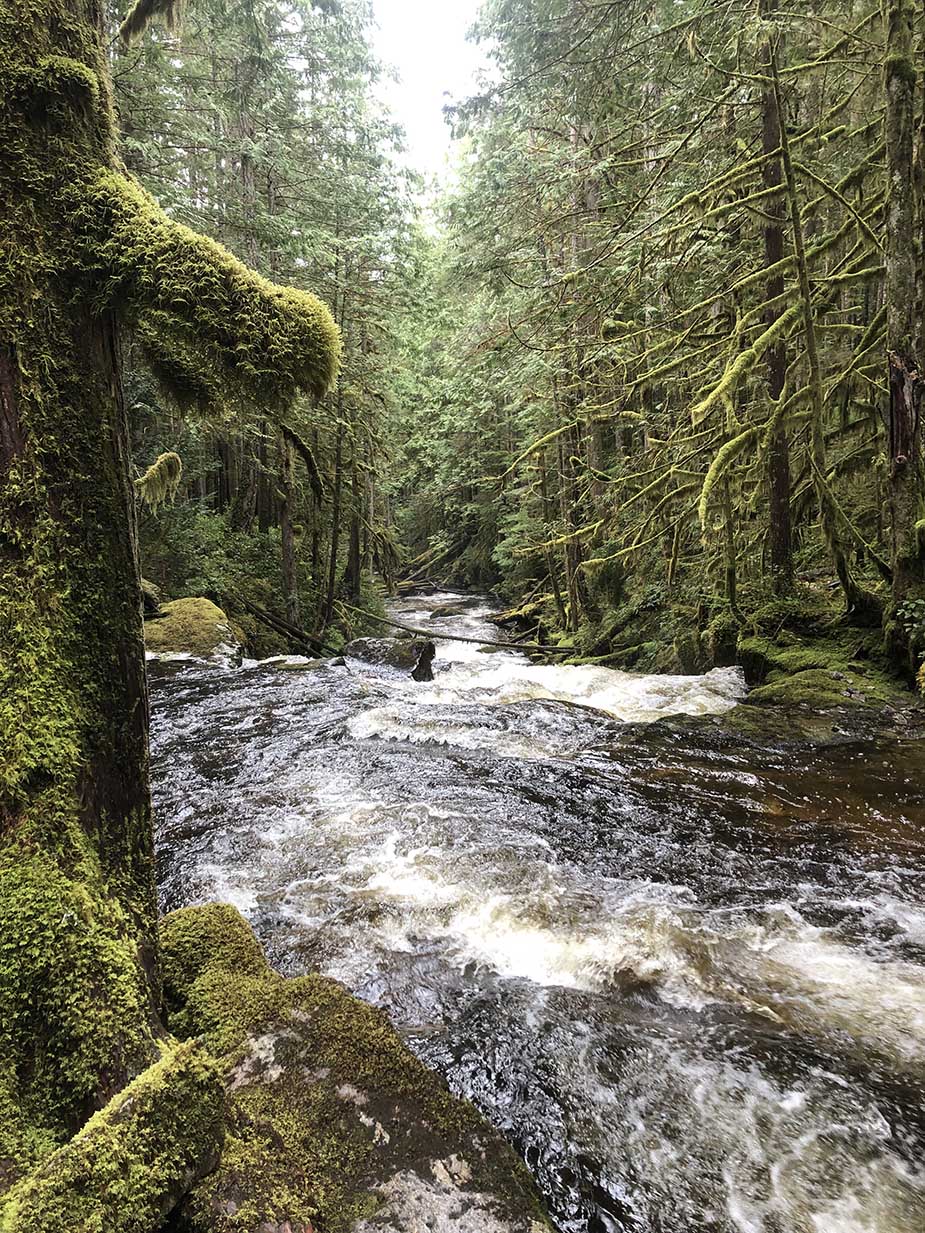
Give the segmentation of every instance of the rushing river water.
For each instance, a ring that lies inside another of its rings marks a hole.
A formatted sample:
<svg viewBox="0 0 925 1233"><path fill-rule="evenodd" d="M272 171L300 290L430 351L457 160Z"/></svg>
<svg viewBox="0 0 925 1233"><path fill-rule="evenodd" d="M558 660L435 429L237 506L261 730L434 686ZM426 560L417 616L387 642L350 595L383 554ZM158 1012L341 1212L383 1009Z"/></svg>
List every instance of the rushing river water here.
<svg viewBox="0 0 925 1233"><path fill-rule="evenodd" d="M916 742L846 741L827 745L731 736L720 718L745 692L734 669L689 678L641 676L595 668L534 666L521 654L441 641L430 685L356 661L319 667L284 661L224 667L192 662L153 664L155 795L163 908L219 898L236 904L254 925L274 964L289 975L317 967L388 1010L415 1050L504 1130L529 1162L562 1233L924 1233L925 1201L925 748ZM497 639L483 607L470 603L465 615L432 620L433 629ZM462 598L442 595L395 604L399 618L426 625L434 608Z"/></svg>

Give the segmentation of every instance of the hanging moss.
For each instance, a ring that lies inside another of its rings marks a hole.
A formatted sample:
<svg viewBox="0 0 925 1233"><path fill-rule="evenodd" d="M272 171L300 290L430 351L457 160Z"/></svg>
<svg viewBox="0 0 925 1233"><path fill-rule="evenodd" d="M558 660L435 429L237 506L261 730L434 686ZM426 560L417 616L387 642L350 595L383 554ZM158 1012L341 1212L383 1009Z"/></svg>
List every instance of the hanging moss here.
<svg viewBox="0 0 925 1233"><path fill-rule="evenodd" d="M185 5L184 0L136 0L121 24L119 34L124 44L128 45L140 36L151 22L159 16L163 16L168 30L175 30L179 25Z"/></svg>
<svg viewBox="0 0 925 1233"><path fill-rule="evenodd" d="M181 459L174 451L161 454L146 470L144 474L135 480L136 489L146 504L155 509L165 502L174 500L181 480L183 468Z"/></svg>

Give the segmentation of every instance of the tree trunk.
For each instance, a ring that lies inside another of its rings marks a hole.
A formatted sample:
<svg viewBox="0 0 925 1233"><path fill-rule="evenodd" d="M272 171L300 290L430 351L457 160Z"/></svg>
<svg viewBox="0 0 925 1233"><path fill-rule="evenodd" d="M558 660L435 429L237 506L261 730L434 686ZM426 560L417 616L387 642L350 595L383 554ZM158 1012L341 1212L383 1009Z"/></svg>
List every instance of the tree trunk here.
<svg viewBox="0 0 925 1233"><path fill-rule="evenodd" d="M824 538L845 596L848 616L859 624L868 625L880 616L878 601L858 583L849 565L844 539L844 520L834 500L826 476L827 471L824 420L825 404L809 273L804 241L802 215L791 156L776 58L772 52L771 68L780 127L782 166L786 188L804 331L812 416L810 427L810 464Z"/></svg>
<svg viewBox="0 0 925 1233"><path fill-rule="evenodd" d="M332 619L336 587L336 575L340 533L341 513L342 476L343 468L342 461L344 432L343 419L343 395L339 389L337 402L338 408L338 426L335 449L334 476L331 516L331 528L326 589L321 627L322 636Z"/></svg>
<svg viewBox="0 0 925 1233"><path fill-rule="evenodd" d="M0 1107L0 1189L78 1126L154 1057L158 995L153 850L148 789L147 703L138 562L127 422L121 394L118 320L91 310L68 200L82 173L113 164L115 144L100 0L36 0L25 15L16 0L0 0L0 47L20 89L4 92L0 104L0 191L5 213L0 264L0 840Z"/></svg>
<svg viewBox="0 0 925 1233"><path fill-rule="evenodd" d="M790 506L791 484L788 435L784 424L779 424L773 433L768 452L769 526L769 548L770 570L775 591L783 595L791 589L793 580L792 539ZM764 248L766 265L771 268L780 263L784 255L784 227L786 220L782 165L780 156L782 119L779 113L773 84L769 80L764 87L762 98L762 133L764 154L763 181L766 188L778 190L777 195L767 202L765 208ZM782 337L767 352L767 383L770 411L773 416L784 392L787 364L786 343ZM784 275L782 271L768 277L765 293L769 306L765 319L769 328L786 309L782 299L785 289ZM773 49L769 41L763 49L761 58L763 70L771 74ZM762 15L767 18L777 10L777 0L762 0Z"/></svg>
<svg viewBox="0 0 925 1233"><path fill-rule="evenodd" d="M923 589L922 513L922 472L920 410L922 389L915 347L916 332L916 237L917 205L914 187L914 116L916 77L913 56L914 0L885 0L886 45L885 50L886 134L888 176L886 292L889 395L886 426L888 441L889 493L892 529L893 615L889 625L892 651L912 670L918 648L905 623L895 615L895 608Z"/></svg>
<svg viewBox="0 0 925 1233"><path fill-rule="evenodd" d="M294 468L293 447L284 434L280 434L278 442L280 489L281 496L280 513L282 580L286 619L292 625L298 627L300 623L300 611L295 540L292 518L294 499Z"/></svg>
<svg viewBox="0 0 925 1233"><path fill-rule="evenodd" d="M354 459L352 470L351 493L352 499L347 564L345 578L345 589L347 596L355 602L359 599L362 569L361 550L361 505L362 501L359 472L356 459Z"/></svg>

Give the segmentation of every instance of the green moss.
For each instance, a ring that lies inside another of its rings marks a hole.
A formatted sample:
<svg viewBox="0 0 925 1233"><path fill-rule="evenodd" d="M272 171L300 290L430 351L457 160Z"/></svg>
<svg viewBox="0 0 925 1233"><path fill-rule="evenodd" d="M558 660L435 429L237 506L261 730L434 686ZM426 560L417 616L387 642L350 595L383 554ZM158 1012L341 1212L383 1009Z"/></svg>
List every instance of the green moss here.
<svg viewBox="0 0 925 1233"><path fill-rule="evenodd" d="M231 905L211 905L180 910L163 918L161 939L165 994L171 1011L171 1029L201 1035L216 1054L231 1054L248 1036L265 1031L279 1016L294 1011L305 1017L307 1037L318 1066L330 1068L346 1080L360 1085L375 1083L390 1094L426 1097L425 1114L441 1124L448 1118L445 1128L468 1124L474 1113L468 1106L455 1101L403 1044L385 1014L352 997L340 984L315 974L286 980L270 968L248 925Z"/></svg>
<svg viewBox="0 0 925 1233"><path fill-rule="evenodd" d="M767 683L753 690L749 696L749 703L789 707L802 707L822 711L848 706L866 707L879 700L875 691L870 690L868 680L853 673L817 668L811 668L790 673L772 673Z"/></svg>
<svg viewBox="0 0 925 1233"><path fill-rule="evenodd" d="M0 271L0 393L3 421L0 496L0 925L0 1191L61 1145L154 1058L163 1029L157 1018L158 986L142 629L126 418L118 393L120 332L123 323L164 324L161 348L211 378L210 397L225 399L231 413L247 398L271 412L297 393L321 394L336 375L339 340L329 312L309 294L273 286L248 271L225 251L172 222L121 170L100 7L59 0L0 0L0 198L3 202ZM96 1227L57 1220L52 1212L44 1228Z"/></svg>
<svg viewBox="0 0 925 1233"><path fill-rule="evenodd" d="M95 110L100 104L100 81L98 76L88 65L71 57L56 55L40 57L34 69L23 71L13 77L11 84L15 91L25 96L30 107L41 106L49 109L60 104L75 105L84 110Z"/></svg>
<svg viewBox="0 0 925 1233"><path fill-rule="evenodd" d="M808 706L820 710L831 707L856 706L908 705L909 695L902 682L885 671L876 658L871 659L872 647L862 636L802 641L791 635L786 642L754 637L739 639L738 653L749 680L761 682L749 695L749 702L778 705Z"/></svg>
<svg viewBox="0 0 925 1233"><path fill-rule="evenodd" d="M155 509L166 501L174 501L183 472L182 461L174 451L160 454L157 458L135 482L136 490L148 506Z"/></svg>
<svg viewBox="0 0 925 1233"><path fill-rule="evenodd" d="M234 629L226 614L212 602L202 597L192 597L172 601L162 605L158 616L145 622L145 642L148 650L166 653L185 653L208 658L221 646L243 642L243 635Z"/></svg>
<svg viewBox="0 0 925 1233"><path fill-rule="evenodd" d="M82 242L81 257L85 292L100 312L117 307L144 326L147 319L156 327L146 332L149 359L166 383L188 398L193 389L198 400L210 402L224 395L233 404L246 397L264 409L287 407L301 391L317 399L328 391L336 377L340 353L339 334L327 307L310 293L270 283L237 260L224 247L171 220L136 182L116 172L100 169L96 176L72 189L72 206Z"/></svg>
<svg viewBox="0 0 925 1233"><path fill-rule="evenodd" d="M432 1159L464 1151L475 1175L473 1185L499 1195L499 1203L534 1215L540 1228L547 1228L527 1171L469 1104L452 1096L442 1081L409 1052L384 1013L356 1000L338 983L315 974L287 981L269 968L248 926L234 909L223 904L181 910L164 917L162 935L165 981L171 1027L182 1035L199 1035L214 1052L223 1056L229 1079L228 1133L219 1169L197 1186L183 1207L183 1227L198 1233L250 1233L265 1221L313 1224L329 1233L346 1233L360 1218L372 1216L381 1202L376 1186L403 1169L422 1169L428 1177Z"/></svg>
<svg viewBox="0 0 925 1233"><path fill-rule="evenodd" d="M3 1025L0 1068L4 1075L5 1099L0 1109L0 1176L17 1177L51 1147L61 1143L93 1111L101 1094L104 1099L151 1060L153 1018L144 975L139 965L133 924L116 900L103 897L91 865L78 865L69 877L43 852L9 848L0 855L0 1019Z"/></svg>
<svg viewBox="0 0 925 1233"><path fill-rule="evenodd" d="M78 1134L10 1192L0 1207L0 1233L45 1233L49 1230L79 1230L83 1233L139 1233L157 1228L192 1182L216 1164L222 1137L224 1086L217 1066L195 1042L174 1047L130 1084L84 1126Z"/></svg>
<svg viewBox="0 0 925 1233"><path fill-rule="evenodd" d="M740 620L728 609L723 609L710 620L704 632L704 638L709 659L714 666L723 667L733 665L736 660L736 651L740 628Z"/></svg>
<svg viewBox="0 0 925 1233"><path fill-rule="evenodd" d="M783 630L802 632L820 631L837 620L841 614L841 609L826 594L808 587L797 587L792 594L767 600L759 605L747 615L746 628L754 634L776 636Z"/></svg>

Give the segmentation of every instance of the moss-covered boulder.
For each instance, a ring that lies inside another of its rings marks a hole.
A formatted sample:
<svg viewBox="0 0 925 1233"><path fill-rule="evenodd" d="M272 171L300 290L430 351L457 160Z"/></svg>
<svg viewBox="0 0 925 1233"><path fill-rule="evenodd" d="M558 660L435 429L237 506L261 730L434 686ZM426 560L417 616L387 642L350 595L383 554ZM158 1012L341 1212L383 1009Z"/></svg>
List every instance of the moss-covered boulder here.
<svg viewBox="0 0 925 1233"><path fill-rule="evenodd" d="M465 1233L543 1233L550 1228L528 1172L509 1147L469 1104L452 1096L445 1084L407 1049L383 1013L355 999L337 982L315 975L287 980L270 970L247 924L230 905L211 905L172 912L163 921L164 980L172 1030L182 1035L198 1035L221 1058L227 1082L227 1135L219 1169L195 1186L179 1210L176 1226L185 1233L254 1233L258 1230L339 1233L407 1233L416 1229Z"/></svg>
<svg viewBox="0 0 925 1233"><path fill-rule="evenodd" d="M195 1181L211 1171L218 1161L223 1132L224 1086L217 1064L195 1041L167 1048L163 1056L110 1101L73 1138L41 1164L0 1201L0 1233L48 1233L53 1230L93 1233L154 1233Z"/></svg>
<svg viewBox="0 0 925 1233"><path fill-rule="evenodd" d="M223 610L206 598L196 597L178 599L162 605L158 618L145 621L145 642L147 650L159 653L185 653L204 658L223 653L240 651L244 640L241 631L235 629Z"/></svg>
<svg viewBox="0 0 925 1233"><path fill-rule="evenodd" d="M907 708L914 699L903 683L887 670L878 634L842 629L824 636L780 631L776 638L761 635L741 636L738 645L738 658L749 683L754 686L747 699L750 704L801 707L822 711L838 708Z"/></svg>

